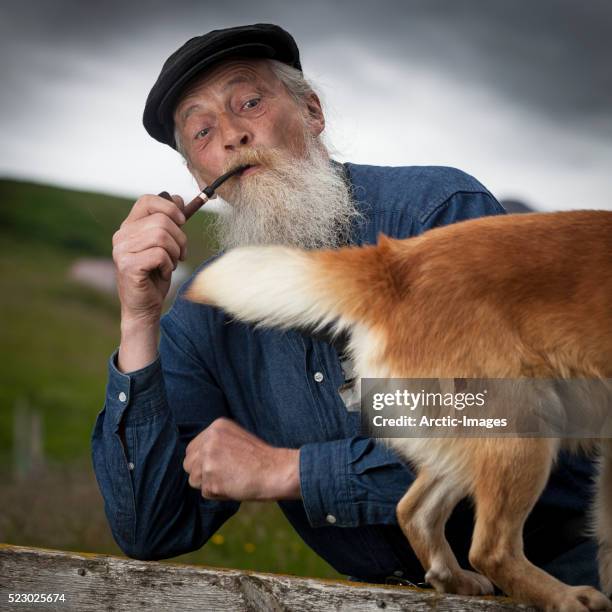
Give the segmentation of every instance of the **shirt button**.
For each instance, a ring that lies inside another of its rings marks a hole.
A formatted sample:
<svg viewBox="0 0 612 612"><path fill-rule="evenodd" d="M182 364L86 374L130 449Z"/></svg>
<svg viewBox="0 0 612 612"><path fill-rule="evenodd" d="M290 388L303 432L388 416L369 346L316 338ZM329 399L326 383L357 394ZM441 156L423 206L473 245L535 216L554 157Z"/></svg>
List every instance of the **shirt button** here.
<svg viewBox="0 0 612 612"><path fill-rule="evenodd" d="M336 518L334 515L330 514L329 513L326 517L326 519L327 523L331 524L335 524L336 522Z"/></svg>
<svg viewBox="0 0 612 612"><path fill-rule="evenodd" d="M126 401L127 397L126 393L121 391L118 397L119 401L124 402Z"/></svg>
<svg viewBox="0 0 612 612"><path fill-rule="evenodd" d="M314 375L314 380L319 383L323 381L324 377L322 373L318 371Z"/></svg>
<svg viewBox="0 0 612 612"><path fill-rule="evenodd" d="M135 466L134 467L134 463L130 462L129 462L127 466L128 468L128 470L133 471Z"/></svg>

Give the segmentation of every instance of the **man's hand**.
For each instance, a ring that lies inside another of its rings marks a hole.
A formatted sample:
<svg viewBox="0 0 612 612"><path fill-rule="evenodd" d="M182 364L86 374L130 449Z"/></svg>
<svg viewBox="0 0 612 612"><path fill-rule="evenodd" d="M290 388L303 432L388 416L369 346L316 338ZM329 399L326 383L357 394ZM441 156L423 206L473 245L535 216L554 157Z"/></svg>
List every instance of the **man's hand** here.
<svg viewBox="0 0 612 612"><path fill-rule="evenodd" d="M173 196L172 203L159 196L149 195L140 197L113 237L113 259L116 267L118 290L121 307L122 321L156 320L160 318L164 299L170 286L171 276L179 261L185 259L187 238L181 227L185 222L185 217L182 211L184 204L180 196Z"/></svg>
<svg viewBox="0 0 612 612"><path fill-rule="evenodd" d="M296 499L300 499L299 466L299 450L272 447L227 418L219 418L192 440L187 447L183 467L189 475L189 486L200 489L203 497L211 499L231 499L240 501L253 500L262 501Z"/></svg>
<svg viewBox="0 0 612 612"><path fill-rule="evenodd" d="M181 228L186 221L182 211L184 204L180 196L173 196L172 203L159 196L150 195L139 198L122 224L113 236L113 260L115 264L118 292L121 305L121 339L117 365L120 371L127 372L140 369L154 360L158 352L159 324L164 300L170 287L172 271L177 267L178 261L185 259L187 238Z"/></svg>

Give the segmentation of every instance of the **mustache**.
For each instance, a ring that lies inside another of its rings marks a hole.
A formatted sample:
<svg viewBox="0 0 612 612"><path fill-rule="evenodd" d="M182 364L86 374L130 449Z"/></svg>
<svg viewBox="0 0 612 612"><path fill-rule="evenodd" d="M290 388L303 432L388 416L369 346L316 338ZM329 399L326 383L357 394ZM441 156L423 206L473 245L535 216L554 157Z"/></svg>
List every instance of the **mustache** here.
<svg viewBox="0 0 612 612"><path fill-rule="evenodd" d="M283 160L287 160L287 153L276 148L270 147L249 147L251 148L241 149L226 162L223 169L223 173L229 172L235 168L242 165L249 165L253 166L258 165L271 169L277 166Z"/></svg>

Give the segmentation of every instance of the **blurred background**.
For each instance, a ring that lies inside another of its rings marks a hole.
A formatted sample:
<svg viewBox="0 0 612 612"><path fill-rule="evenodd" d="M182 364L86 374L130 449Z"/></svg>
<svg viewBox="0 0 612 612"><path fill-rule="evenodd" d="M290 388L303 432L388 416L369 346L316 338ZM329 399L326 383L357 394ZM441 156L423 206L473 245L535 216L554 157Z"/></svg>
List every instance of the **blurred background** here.
<svg viewBox="0 0 612 612"><path fill-rule="evenodd" d="M89 458L91 429L104 400L107 360L119 341L119 312L111 261L111 237L139 195L165 189L191 200L197 189L178 154L148 137L140 122L144 101L166 58L187 39L216 28L260 22L275 22L294 34L300 48L304 72L321 92L328 122L327 141L336 160L383 165L451 165L477 176L511 211L612 208L612 4L607 0L412 0L277 2L270 1L221 3L196 0L86 3L69 0L19 2L8 0L0 9L0 422L0 542L74 550L120 554L107 526ZM296 537L274 504L246 504L201 551L180 557L178 561L326 577L338 575ZM190 258L174 273L177 284L216 248L209 229L211 212L201 212L187 226Z"/></svg>

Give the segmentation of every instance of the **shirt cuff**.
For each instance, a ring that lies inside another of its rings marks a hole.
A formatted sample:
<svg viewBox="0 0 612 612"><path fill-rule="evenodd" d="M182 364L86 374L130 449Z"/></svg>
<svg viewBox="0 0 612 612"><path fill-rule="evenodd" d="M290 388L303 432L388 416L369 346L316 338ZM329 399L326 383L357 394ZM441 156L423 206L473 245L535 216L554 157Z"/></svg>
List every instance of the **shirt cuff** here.
<svg viewBox="0 0 612 612"><path fill-rule="evenodd" d="M161 363L159 354L153 362L140 369L127 373L121 372L117 366L118 348L110 357L108 365L108 382L106 392L106 406L107 416L116 427L123 420L127 426L146 422L167 408Z"/></svg>
<svg viewBox="0 0 612 612"><path fill-rule="evenodd" d="M351 499L348 470L349 458L348 448L350 443L350 439L334 441L319 443L311 443L304 445L300 448L300 483L303 502L306 514L311 527L333 526L340 527L357 527L357 518L355 509Z"/></svg>
<svg viewBox="0 0 612 612"><path fill-rule="evenodd" d="M330 525L345 527L377 524L397 525L396 510L397 504L415 479L414 474L392 449L385 444L370 438L358 436L353 438L305 445L300 449L300 479L303 503L311 527Z"/></svg>

